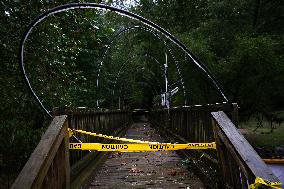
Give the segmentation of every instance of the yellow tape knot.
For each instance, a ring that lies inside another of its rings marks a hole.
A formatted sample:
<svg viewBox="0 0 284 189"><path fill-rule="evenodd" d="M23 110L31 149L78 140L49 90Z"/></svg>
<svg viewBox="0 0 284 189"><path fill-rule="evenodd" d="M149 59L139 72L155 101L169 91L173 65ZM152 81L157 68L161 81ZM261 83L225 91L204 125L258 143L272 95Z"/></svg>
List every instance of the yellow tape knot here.
<svg viewBox="0 0 284 189"><path fill-rule="evenodd" d="M281 189L281 185L283 185L279 182L271 182L267 180L260 178L261 177L256 177L255 179L255 183L250 185L250 187L248 188L252 189L256 189L262 186L266 186L277 189Z"/></svg>
<svg viewBox="0 0 284 189"><path fill-rule="evenodd" d="M72 137L73 133L74 134L72 130L73 129L68 128L68 134L69 138Z"/></svg>

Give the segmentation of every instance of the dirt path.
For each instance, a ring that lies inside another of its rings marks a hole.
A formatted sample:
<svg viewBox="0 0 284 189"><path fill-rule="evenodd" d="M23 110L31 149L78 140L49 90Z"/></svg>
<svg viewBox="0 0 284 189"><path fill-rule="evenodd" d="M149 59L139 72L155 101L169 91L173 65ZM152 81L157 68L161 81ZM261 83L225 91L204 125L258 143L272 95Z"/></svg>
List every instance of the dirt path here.
<svg viewBox="0 0 284 189"><path fill-rule="evenodd" d="M182 165L181 158L173 151L164 151L166 152L121 153L111 153L102 167L96 172L92 181L89 186L90 189L99 188L118 188L122 189L127 188L204 188L200 180L192 173L187 170L186 166ZM148 123L134 123L126 133L125 137L129 138L154 141L162 141L162 139Z"/></svg>

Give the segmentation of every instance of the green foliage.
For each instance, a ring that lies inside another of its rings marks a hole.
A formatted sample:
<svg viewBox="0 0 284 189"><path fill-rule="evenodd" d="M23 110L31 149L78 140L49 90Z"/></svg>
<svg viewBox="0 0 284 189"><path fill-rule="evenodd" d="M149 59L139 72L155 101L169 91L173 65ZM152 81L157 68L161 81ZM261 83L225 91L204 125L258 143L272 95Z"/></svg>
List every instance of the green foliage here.
<svg viewBox="0 0 284 189"><path fill-rule="evenodd" d="M284 91L282 87L284 85L282 77L284 73L283 67L284 63L278 53L279 41L271 38L272 37L268 35L254 36L243 34L236 37L235 46L230 55L220 62L221 71L224 75L226 85L230 87L230 91L234 96L236 101L243 107L247 108L247 111L251 112L258 111L270 111L274 109L283 107L281 99L283 99Z"/></svg>
<svg viewBox="0 0 284 189"><path fill-rule="evenodd" d="M243 112L250 113L257 111L267 111L283 108L283 96L284 92L283 87L283 53L283 32L283 28L279 28L283 8L280 1L267 1L251 0L247 1L239 0L234 2L227 0L217 1L213 0L201 1L159 1L141 1L141 14L151 18L164 27L171 31L197 55L221 82L232 100L239 103ZM186 59L182 65L187 86L189 99L194 103L203 103L216 101L210 85L206 84L207 79L202 78L191 62ZM180 59L183 60L185 55L181 54Z"/></svg>
<svg viewBox="0 0 284 189"><path fill-rule="evenodd" d="M149 108L153 106L160 107L160 94L165 92L164 67L166 51L168 59L168 74L169 84L179 88L179 92L171 98L172 106L184 105L185 91L188 104L199 104L219 102L223 100L212 84L207 78L179 48L165 37L161 36L172 50L175 58L171 54L160 39L148 32L138 29L130 30L116 38L109 49L102 66L100 64L108 42L117 31L130 26L141 25L137 21L111 13L95 10L81 9L66 12L51 16L34 29L25 46L25 55L26 69L35 90L44 104L50 108L57 106L77 106L96 107L97 98L102 108ZM162 0L142 0L130 5L121 1L112 0L107 3L135 12L158 24L174 34L181 41L204 63L219 80L232 101L237 102L241 107L241 113L251 114L257 111L268 111L283 109L284 105L284 87L283 28L283 7L280 0L271 1L265 0L239 0L235 1L225 0L166 1ZM42 126L47 125L49 121L38 108L24 84L18 68L18 47L20 39L27 25L40 13L68 1L54 1L22 2L5 0L0 3L0 56L1 62L0 77L0 103L1 118L0 127L1 148L0 155L0 169L10 173L10 177L15 177L16 172L22 167L37 143L43 130ZM176 64L180 66L186 89L183 91L177 69ZM99 74L99 89L95 86Z"/></svg>

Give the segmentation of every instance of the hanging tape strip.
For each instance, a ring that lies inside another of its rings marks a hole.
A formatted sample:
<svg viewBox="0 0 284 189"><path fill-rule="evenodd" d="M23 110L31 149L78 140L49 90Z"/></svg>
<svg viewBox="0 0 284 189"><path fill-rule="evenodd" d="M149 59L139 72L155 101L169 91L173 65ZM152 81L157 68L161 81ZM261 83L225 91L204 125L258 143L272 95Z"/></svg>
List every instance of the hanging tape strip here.
<svg viewBox="0 0 284 189"><path fill-rule="evenodd" d="M68 127L68 134L70 138L75 132L92 136L104 138L114 140L134 143L138 143L136 144L113 144L91 143L70 143L69 145L69 149L85 150L106 151L130 152L140 152L153 151L151 152L158 151L181 150L194 149L216 149L216 144L215 142L207 143L196 143L178 144L166 143L154 142L146 141L131 139L116 137L101 134L89 132L81 130L72 130Z"/></svg>
<svg viewBox="0 0 284 189"><path fill-rule="evenodd" d="M129 139L125 138L117 137L106 135L90 132L85 131L81 130L71 130L69 127L68 130L68 134L70 138L75 132L88 135L96 137L106 138L107 139L120 141L136 143L147 143L147 144L151 143L155 144L159 144L159 142L142 141L142 140Z"/></svg>

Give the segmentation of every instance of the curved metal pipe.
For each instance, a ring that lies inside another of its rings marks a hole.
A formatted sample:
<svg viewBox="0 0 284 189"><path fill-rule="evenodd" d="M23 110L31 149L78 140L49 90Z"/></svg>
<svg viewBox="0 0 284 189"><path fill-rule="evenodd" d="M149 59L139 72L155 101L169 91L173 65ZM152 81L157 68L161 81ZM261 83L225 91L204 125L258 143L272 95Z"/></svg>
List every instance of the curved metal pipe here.
<svg viewBox="0 0 284 189"><path fill-rule="evenodd" d="M226 102L230 102L223 91L219 83L205 65L182 43L170 33L161 27L154 23L148 20L143 17L133 13L118 8L100 4L92 3L71 3L56 7L44 12L35 18L29 25L25 31L21 39L19 46L19 63L20 69L23 75L25 82L33 96L36 101L42 109L46 113L52 118L51 112L47 110L47 109L40 100L33 89L25 70L24 63L24 47L25 43L33 28L46 18L52 15L69 10L76 9L103 9L112 11L123 15L139 21L144 24L162 33L166 37L180 48L191 58L193 62L201 71L205 73L212 82L215 87L220 93L222 95Z"/></svg>
<svg viewBox="0 0 284 189"><path fill-rule="evenodd" d="M102 61L100 62L99 67L96 84L97 90L99 87L99 81L101 69L101 67L105 61L106 55L107 55L110 48L115 39L120 35L130 30L136 29L140 29L151 33L153 35L158 39L163 42L164 45L171 55L172 59L173 58L177 71L180 78L183 91L184 99L184 105L186 105L186 89L184 84L184 80L182 74L180 70L179 64L174 55L172 50L169 46L164 39L163 39L152 30L148 28L139 26L132 26L123 29L117 32L108 43L108 45L103 55ZM97 102L97 106L99 106L98 101Z"/></svg>
<svg viewBox="0 0 284 189"><path fill-rule="evenodd" d="M152 59L154 62L155 63L159 65L161 70L162 70L165 68L162 66L163 64L159 62L156 58L151 55L146 53L147 54L137 54L133 55L127 59L127 60L123 62L115 78L115 80L113 86L112 94L114 97L114 89L116 86L118 78L120 75L122 71L122 70L126 64L139 56L146 57ZM159 86L160 89L162 89L162 88L159 82L157 82ZM98 88L97 90L99 90Z"/></svg>
<svg viewBox="0 0 284 189"><path fill-rule="evenodd" d="M159 62L156 58L151 55L147 53L139 55L134 55L125 61L121 67L117 75L119 75L121 71L121 70L127 62L130 62L128 61L138 56L144 56L152 59L153 61L154 59L154 62L160 65L160 69L162 70L165 69L162 63ZM115 81L114 84L114 88L117 82L117 77L119 76L117 76ZM180 79L179 82L180 82L182 86L184 86L182 82L182 79ZM184 103L186 103L186 97L184 94ZM167 77L165 74L164 77ZM99 90L99 88L96 89Z"/></svg>
<svg viewBox="0 0 284 189"><path fill-rule="evenodd" d="M138 56L140 56L139 54L137 55L138 54L134 55L129 58L124 62L123 63L118 72L116 76L115 81L113 85L113 87L112 94L114 98L115 95L114 90L117 84L117 81L120 75L122 70L126 64L127 63L130 61L131 61ZM160 64L160 67L162 71L164 68L160 62L152 56L147 55L149 54L144 54L144 56L145 56L154 60L156 60L154 61L158 64ZM181 82L181 80L179 80L175 82L171 85L173 85ZM159 82L157 82L158 86L161 90L162 93L162 88L159 84ZM155 76L151 71L150 73L155 77ZM157 78L156 81L158 81Z"/></svg>

